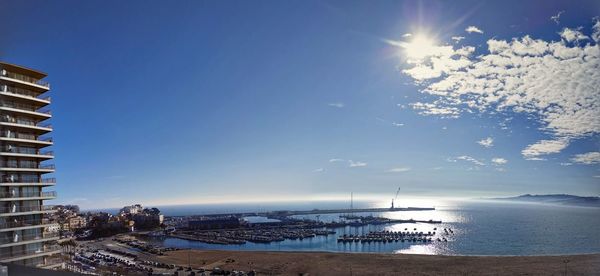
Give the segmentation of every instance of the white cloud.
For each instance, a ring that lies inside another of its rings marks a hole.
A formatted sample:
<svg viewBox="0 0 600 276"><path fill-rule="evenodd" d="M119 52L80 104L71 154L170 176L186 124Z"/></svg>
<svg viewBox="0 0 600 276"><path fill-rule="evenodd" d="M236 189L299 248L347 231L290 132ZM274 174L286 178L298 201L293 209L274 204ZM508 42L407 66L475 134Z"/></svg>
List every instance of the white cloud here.
<svg viewBox="0 0 600 276"><path fill-rule="evenodd" d="M469 26L464 30L469 33L475 33L473 32L483 34L483 31L477 27L475 26Z"/></svg>
<svg viewBox="0 0 600 276"><path fill-rule="evenodd" d="M392 122L392 125L398 127L405 126L403 125L405 124L401 123Z"/></svg>
<svg viewBox="0 0 600 276"><path fill-rule="evenodd" d="M448 159L449 162L455 162L458 160L462 160L466 161L471 162L476 165L481 166L485 166L485 163L474 158L466 155L462 155L464 156L459 156L454 159Z"/></svg>
<svg viewBox="0 0 600 276"><path fill-rule="evenodd" d="M568 28L564 28L562 32L559 33L562 39L563 38L565 41L570 42L578 42L582 40L586 40L589 39L589 36L585 35L579 30L583 29L580 26L579 28L573 29Z"/></svg>
<svg viewBox="0 0 600 276"><path fill-rule="evenodd" d="M509 161L503 158L499 158L497 157L495 158L494 158L490 161L496 165L503 165L507 163Z"/></svg>
<svg viewBox="0 0 600 276"><path fill-rule="evenodd" d="M569 162L561 162L560 165L563 166L570 166L573 164Z"/></svg>
<svg viewBox="0 0 600 276"><path fill-rule="evenodd" d="M564 139L559 140L541 140L535 143L528 146L524 149L521 152L524 157L529 160L536 160L535 158L541 155L545 155L549 154L558 153L569 145L568 141Z"/></svg>
<svg viewBox="0 0 600 276"><path fill-rule="evenodd" d="M345 161L344 159L334 158L333 158L328 161L333 163L334 162L341 162Z"/></svg>
<svg viewBox="0 0 600 276"><path fill-rule="evenodd" d="M559 11L558 14L554 15L550 17L550 20L554 21L557 25L560 23L560 16L564 13L564 9L563 11Z"/></svg>
<svg viewBox="0 0 600 276"><path fill-rule="evenodd" d="M453 36L450 38L456 42L454 43L458 43L462 40L466 38L463 36Z"/></svg>
<svg viewBox="0 0 600 276"><path fill-rule="evenodd" d="M576 163L584 164L588 165L593 164L599 164L600 162L600 152L587 152L589 153L579 154L576 155L570 160Z"/></svg>
<svg viewBox="0 0 600 276"><path fill-rule="evenodd" d="M600 178L600 175L595 175L592 177L596 178Z"/></svg>
<svg viewBox="0 0 600 276"><path fill-rule="evenodd" d="M493 146L494 139L492 137L488 137L478 141L477 142L477 143L486 148L489 148Z"/></svg>
<svg viewBox="0 0 600 276"><path fill-rule="evenodd" d="M423 86L422 92L432 96L430 101L413 103L411 106L421 114L455 118L465 113L485 113L512 112L526 114L541 125L540 130L552 137L527 146L522 152L523 156L528 159L543 159L538 156L560 152L567 147L572 140L591 136L600 133L600 62L600 47L591 43L582 46L577 42L588 37L578 29L564 29L561 33L562 40L554 41L534 39L527 35L509 40L488 39L487 44L488 52L475 56L473 47L440 46L433 54L422 60L407 60L407 67L403 72L414 79L415 83ZM591 37L596 41L600 40L600 22L595 20Z"/></svg>
<svg viewBox="0 0 600 276"><path fill-rule="evenodd" d="M340 102L336 102L338 103L329 103L328 105L332 107L341 108L345 107L345 104Z"/></svg>
<svg viewBox="0 0 600 276"><path fill-rule="evenodd" d="M324 168L318 168L314 170L312 171L314 172L323 172L324 170Z"/></svg>
<svg viewBox="0 0 600 276"><path fill-rule="evenodd" d="M349 160L348 163L349 163L349 167L363 167L367 166L367 163L358 161Z"/></svg>
<svg viewBox="0 0 600 276"><path fill-rule="evenodd" d="M495 167L495 170L501 172L505 172L506 170L506 169L501 167L497 167L496 169Z"/></svg>
<svg viewBox="0 0 600 276"><path fill-rule="evenodd" d="M407 38L407 37L411 37L413 35L410 33L406 33L402 35L402 37Z"/></svg>
<svg viewBox="0 0 600 276"><path fill-rule="evenodd" d="M401 172L406 172L411 170L411 168L407 167L399 167L395 168L392 168L386 171L389 172L394 172L392 173Z"/></svg>

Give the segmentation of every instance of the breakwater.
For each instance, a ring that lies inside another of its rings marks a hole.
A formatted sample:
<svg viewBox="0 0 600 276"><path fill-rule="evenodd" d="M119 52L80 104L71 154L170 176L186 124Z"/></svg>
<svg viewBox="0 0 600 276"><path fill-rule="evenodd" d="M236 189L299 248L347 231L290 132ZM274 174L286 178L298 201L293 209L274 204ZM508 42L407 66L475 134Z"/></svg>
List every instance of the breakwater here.
<svg viewBox="0 0 600 276"><path fill-rule="evenodd" d="M436 209L433 207L404 207L402 208L354 208L346 209L343 208L339 209L323 209L301 210L284 210L261 212L249 212L227 213L213 214L201 215L204 217L218 217L231 216L242 217L251 216L274 217L282 217L298 215L311 215L328 214L369 213L391 212L412 211L431 211Z"/></svg>

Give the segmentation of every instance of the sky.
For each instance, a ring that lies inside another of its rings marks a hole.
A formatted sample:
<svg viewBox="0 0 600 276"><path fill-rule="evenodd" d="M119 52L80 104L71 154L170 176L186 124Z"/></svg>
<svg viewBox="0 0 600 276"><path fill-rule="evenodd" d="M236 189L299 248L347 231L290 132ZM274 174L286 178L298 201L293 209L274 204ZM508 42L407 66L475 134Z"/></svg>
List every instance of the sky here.
<svg viewBox="0 0 600 276"><path fill-rule="evenodd" d="M136 203L156 205L227 202L300 200L372 195L390 198L400 186L402 197L479 197L558 193L600 195L600 22L600 1L173 1L0 1L0 60L46 71L51 86L58 199L54 203L78 204L84 208L104 208Z"/></svg>

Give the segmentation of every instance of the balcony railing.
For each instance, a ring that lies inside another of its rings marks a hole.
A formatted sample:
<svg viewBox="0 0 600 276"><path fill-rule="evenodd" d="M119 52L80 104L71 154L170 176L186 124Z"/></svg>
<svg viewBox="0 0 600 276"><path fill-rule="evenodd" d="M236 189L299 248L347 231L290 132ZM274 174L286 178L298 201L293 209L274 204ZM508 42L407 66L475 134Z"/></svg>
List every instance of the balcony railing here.
<svg viewBox="0 0 600 276"><path fill-rule="evenodd" d="M28 76L16 73L5 71L7 70L0 70L1 76L2 76L22 81L34 84L43 86L48 88L51 86L48 82L38 79Z"/></svg>
<svg viewBox="0 0 600 276"><path fill-rule="evenodd" d="M18 103L10 101L4 101L0 103L0 106L5 107L23 110L47 114L51 115L51 111L45 108L40 108L39 106L26 104Z"/></svg>
<svg viewBox="0 0 600 276"><path fill-rule="evenodd" d="M49 123L37 123L33 121L27 120L19 120L12 118L7 118L5 115L4 117L0 119L0 122L15 124L19 126L32 127L46 128L52 130L52 125Z"/></svg>
<svg viewBox="0 0 600 276"><path fill-rule="evenodd" d="M50 211L55 207L51 205L44 205L42 206L16 206L4 207L0 207L0 213L12 213L31 212L46 211Z"/></svg>
<svg viewBox="0 0 600 276"><path fill-rule="evenodd" d="M33 226L50 224L51 223L49 219L43 218L42 219L26 220L15 220L11 221L9 220L0 222L0 228L13 228L22 227Z"/></svg>
<svg viewBox="0 0 600 276"><path fill-rule="evenodd" d="M0 237L0 244L13 243L28 241L44 239L50 238L59 237L59 233L56 233L46 232L44 233L33 234L23 235L15 235Z"/></svg>
<svg viewBox="0 0 600 276"><path fill-rule="evenodd" d="M31 134L19 133L12 131L6 131L6 130L0 132L0 137L7 138L19 139L36 141L49 142L53 142L53 141L52 137L41 137Z"/></svg>
<svg viewBox="0 0 600 276"><path fill-rule="evenodd" d="M49 184L56 183L56 179L55 178L51 178L31 179L22 179L7 177L3 177L2 182L0 182L1 183L42 183Z"/></svg>
<svg viewBox="0 0 600 276"><path fill-rule="evenodd" d="M0 198L16 198L37 197L56 197L56 191L43 191L41 192L13 192L15 193L8 192L4 192L0 193Z"/></svg>
<svg viewBox="0 0 600 276"><path fill-rule="evenodd" d="M20 147L8 146L4 146L6 147L1 147L0 150L5 153L13 153L24 154L39 155L50 156L54 156L54 155L53 151L42 151L38 149L32 148Z"/></svg>
<svg viewBox="0 0 600 276"><path fill-rule="evenodd" d="M0 162L0 167L4 168L25 169L40 169L51 170L55 169L55 165L53 164L49 164L43 165L35 163L36 162L26 163L22 162L19 164L16 162Z"/></svg>
<svg viewBox="0 0 600 276"><path fill-rule="evenodd" d="M38 92L31 91L26 89L11 86L3 85L5 86L0 86L0 92L8 93L17 95L22 96L24 96L40 100L51 101L51 97L49 96L40 96L43 95Z"/></svg>
<svg viewBox="0 0 600 276"><path fill-rule="evenodd" d="M0 253L0 260L4 260L22 257L23 256L39 254L62 250L60 249L62 248L58 245L46 245L41 248L26 250L16 250L12 252L4 252Z"/></svg>

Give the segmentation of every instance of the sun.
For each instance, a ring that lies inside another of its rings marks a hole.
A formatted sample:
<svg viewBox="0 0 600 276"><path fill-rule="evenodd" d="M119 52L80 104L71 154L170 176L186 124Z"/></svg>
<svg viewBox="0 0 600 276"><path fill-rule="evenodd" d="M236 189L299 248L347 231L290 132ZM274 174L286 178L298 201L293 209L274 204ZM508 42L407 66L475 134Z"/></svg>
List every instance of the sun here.
<svg viewBox="0 0 600 276"><path fill-rule="evenodd" d="M437 48L434 40L430 38L425 35L420 35L419 34L412 36L412 39L408 42L402 43L402 47L407 57L413 59L422 59L435 53Z"/></svg>

